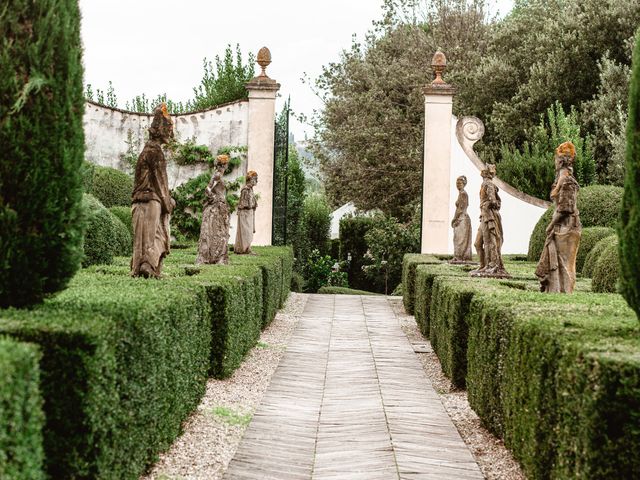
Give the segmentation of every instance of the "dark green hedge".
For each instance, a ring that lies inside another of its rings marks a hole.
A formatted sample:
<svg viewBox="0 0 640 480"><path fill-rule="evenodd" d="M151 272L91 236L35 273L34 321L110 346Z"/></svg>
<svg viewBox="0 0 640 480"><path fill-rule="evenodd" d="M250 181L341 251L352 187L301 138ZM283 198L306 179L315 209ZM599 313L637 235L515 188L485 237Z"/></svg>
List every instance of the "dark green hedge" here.
<svg viewBox="0 0 640 480"><path fill-rule="evenodd" d="M403 259L402 277L403 293L403 302L405 309L408 314L414 314L414 304L416 293L415 283L416 273L416 267L421 264L429 264L442 263L438 259L430 255L416 254L406 254Z"/></svg>
<svg viewBox="0 0 640 480"><path fill-rule="evenodd" d="M114 234L112 242L113 250L113 254L116 256L131 256L133 248L132 236L126 225L122 222L118 216L109 211Z"/></svg>
<svg viewBox="0 0 640 480"><path fill-rule="evenodd" d="M132 211L131 206L114 206L110 208L109 207L109 211L120 219L121 222L126 226L130 233L133 237Z"/></svg>
<svg viewBox="0 0 640 480"><path fill-rule="evenodd" d="M37 347L0 337L0 409L0 478L8 480L39 480L44 479L43 465L44 459L42 444L42 431L44 423L44 416L42 410L43 401L39 389L40 374L38 365L41 357Z"/></svg>
<svg viewBox="0 0 640 480"><path fill-rule="evenodd" d="M418 268L433 271L430 306L431 333L444 368L460 385L466 363L466 384L471 405L489 429L502 437L530 478L632 478L640 468L640 372L640 329L633 313L619 295L578 292L571 295L549 295L536 292L537 282L525 278L507 281L473 279L456 277L441 266L427 265Z"/></svg>
<svg viewBox="0 0 640 480"><path fill-rule="evenodd" d="M379 294L373 292L353 289L346 287L324 286L319 288L317 294L328 294L351 295L371 295L375 296Z"/></svg>
<svg viewBox="0 0 640 480"><path fill-rule="evenodd" d="M618 256L618 237L614 235L604 240L606 244L601 253L594 266L592 278L592 288L594 292L605 293L612 293L617 291L617 284L620 273L620 262Z"/></svg>
<svg viewBox="0 0 640 480"><path fill-rule="evenodd" d="M576 272L582 272L587 255L599 241L616 233L614 229L609 227L586 227L588 228L583 228L580 240L580 243L576 259Z"/></svg>
<svg viewBox="0 0 640 480"><path fill-rule="evenodd" d="M96 264L109 264L113 261L114 253L117 247L116 242L116 233L112 215L102 204L97 198L89 194L85 194L83 198L83 207L87 221L87 228L85 233L83 246L84 256L82 264L85 267Z"/></svg>
<svg viewBox="0 0 640 480"><path fill-rule="evenodd" d="M80 36L80 12L77 0L4 0L2 4L0 18L0 163L0 306L23 306L41 301L46 295L64 289L80 266L82 255L82 237L84 229L81 206L82 189L81 168L85 144L82 120L85 108L83 92L82 44Z"/></svg>
<svg viewBox="0 0 640 480"><path fill-rule="evenodd" d="M364 256L368 249L367 244L365 239L365 235L373 225L373 218L365 216L347 216L340 220L339 233L339 249L341 261L346 261L350 253L351 259L347 270L349 286L356 289L371 290L371 281L365 275L362 266L366 264Z"/></svg>
<svg viewBox="0 0 640 480"><path fill-rule="evenodd" d="M592 248L590 252L586 256L582 270L582 276L585 277L591 278L595 269L596 264L607 245L614 241L617 241L617 235L613 234L613 235L604 238L597 242Z"/></svg>
<svg viewBox="0 0 640 480"><path fill-rule="evenodd" d="M100 200L103 205L108 208L115 206L130 206L133 189L133 180L132 176L113 168L95 165L91 182L91 188L85 193L90 193Z"/></svg>
<svg viewBox="0 0 640 480"><path fill-rule="evenodd" d="M603 227L616 228L623 194L623 189L619 187L608 185L593 185L579 189L578 197L578 208L580 213L580 217L583 227L594 227L599 226ZM537 262L542 252L546 236L545 231L551 219L553 212L553 206L545 212L536 225L530 239L528 254L528 260Z"/></svg>

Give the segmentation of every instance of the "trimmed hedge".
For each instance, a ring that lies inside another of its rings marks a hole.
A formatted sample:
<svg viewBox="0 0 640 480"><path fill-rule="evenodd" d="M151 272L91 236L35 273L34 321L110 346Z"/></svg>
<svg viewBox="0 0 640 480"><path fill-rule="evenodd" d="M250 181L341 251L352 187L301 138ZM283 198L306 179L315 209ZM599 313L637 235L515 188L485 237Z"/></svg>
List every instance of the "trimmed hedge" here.
<svg viewBox="0 0 640 480"><path fill-rule="evenodd" d="M111 213L107 210L97 198L89 194L84 194L83 199L83 208L87 221L87 228L85 234L83 246L84 256L82 263L82 267L98 264L108 264L112 263L116 247L115 240L115 228Z"/></svg>
<svg viewBox="0 0 640 480"><path fill-rule="evenodd" d="M613 293L617 291L617 282L620 275L620 263L618 255L618 236L613 236L604 240L605 245L601 253L594 266L592 280L592 288L594 292L605 293Z"/></svg>
<svg viewBox="0 0 640 480"><path fill-rule="evenodd" d="M7 338L0 338L0 396L0 478L10 480L39 480L44 479L43 465L44 459L42 444L42 430L44 423L44 416L42 410L43 401L39 389L40 375L38 365L41 355L34 345L19 343Z"/></svg>
<svg viewBox="0 0 640 480"><path fill-rule="evenodd" d="M114 256L129 256L132 254L133 246L132 236L129 230L119 217L109 211L114 235L112 241L113 252Z"/></svg>
<svg viewBox="0 0 640 480"><path fill-rule="evenodd" d="M596 264L602 253L608 244L613 241L617 240L617 235L613 234L613 235L604 238L597 242L592 248L590 252L586 256L582 270L582 276L585 277L591 278L595 269Z"/></svg>
<svg viewBox="0 0 640 480"><path fill-rule="evenodd" d="M612 228L616 228L618 220L623 193L623 188L609 185L593 185L579 189L577 206L580 213L581 224L584 228L598 226ZM541 255L546 237L545 231L553 215L553 207L550 207L542 216L534 228L529 243L528 260L537 262Z"/></svg>
<svg viewBox="0 0 640 480"><path fill-rule="evenodd" d="M460 384L465 379L471 405L489 429L502 437L520 463L529 478L632 478L640 468L640 369L640 326L620 295L577 292L572 295L548 295L536 292L536 280L505 281L454 277L452 271L461 267L424 265L419 270L431 270L433 277L430 304L431 332L436 341L434 347L446 371Z"/></svg>
<svg viewBox="0 0 640 480"><path fill-rule="evenodd" d="M370 289L371 281L366 276L362 268L365 265L364 256L368 248L365 238L365 234L373 227L373 218L366 216L346 216L340 220L339 231L339 249L341 261L346 261L350 253L351 255L351 261L348 266L348 280L350 287L357 289Z"/></svg>
<svg viewBox="0 0 640 480"><path fill-rule="evenodd" d="M328 294L351 295L381 295L374 292L353 289L346 287L324 286L318 289L318 294Z"/></svg>
<svg viewBox="0 0 640 480"><path fill-rule="evenodd" d="M46 424L44 434L47 474L52 478L73 478L136 479L156 457L157 453L169 447L180 431L182 422L197 405L204 391L208 372L219 378L229 377L258 339L263 320L263 291L275 297L266 301L277 305L283 298L281 283L291 284L289 276L263 290L263 265L271 266L283 256L291 257L290 249L274 252L266 248L257 256L239 256L231 255L231 266L195 266L195 249L173 251L165 262L161 281L129 277L128 258L118 257L113 265L89 267L76 276L68 290L33 310L0 310L0 333L39 345L43 355L41 365L41 389L45 398Z"/></svg>
<svg viewBox="0 0 640 480"><path fill-rule="evenodd" d="M581 272L588 254L599 241L616 233L614 229L609 227L587 227L582 230L579 247L576 258L576 272Z"/></svg>
<svg viewBox="0 0 640 480"><path fill-rule="evenodd" d="M120 219L120 220L127 228L131 236L133 236L132 211L131 206L114 206L108 209L110 212Z"/></svg>
<svg viewBox="0 0 640 480"><path fill-rule="evenodd" d="M91 188L85 193L90 193L96 197L105 207L109 208L115 206L131 206L133 187L133 180L132 176L113 168L95 165L91 182Z"/></svg>
<svg viewBox="0 0 640 480"><path fill-rule="evenodd" d="M403 302L405 310L408 314L414 314L414 304L416 292L415 288L416 268L419 264L433 264L442 263L437 258L431 255L415 254L406 254L403 259L402 277L403 293Z"/></svg>

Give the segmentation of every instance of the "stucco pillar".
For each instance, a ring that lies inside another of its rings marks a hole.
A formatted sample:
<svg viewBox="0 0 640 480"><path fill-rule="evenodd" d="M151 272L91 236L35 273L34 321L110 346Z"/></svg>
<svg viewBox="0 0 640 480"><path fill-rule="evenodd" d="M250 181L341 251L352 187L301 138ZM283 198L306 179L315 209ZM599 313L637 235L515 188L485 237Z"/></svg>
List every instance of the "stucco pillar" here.
<svg viewBox="0 0 640 480"><path fill-rule="evenodd" d="M425 100L425 120L424 143L421 253L448 254L448 239L451 231L449 214L450 184L451 143L452 133L452 106L455 89L444 81L441 76L446 66L446 58L442 52L436 52L431 63L437 78L430 84L424 88Z"/></svg>
<svg viewBox="0 0 640 480"><path fill-rule="evenodd" d="M253 192L259 196L255 219L255 233L252 245L260 246L271 245L272 241L273 198L274 154L275 119L275 97L281 85L266 75L265 69L271 62L271 54L267 48L263 47L258 53L257 62L262 68L262 73L246 84L249 102L248 115L248 170L255 170L258 175L258 183Z"/></svg>

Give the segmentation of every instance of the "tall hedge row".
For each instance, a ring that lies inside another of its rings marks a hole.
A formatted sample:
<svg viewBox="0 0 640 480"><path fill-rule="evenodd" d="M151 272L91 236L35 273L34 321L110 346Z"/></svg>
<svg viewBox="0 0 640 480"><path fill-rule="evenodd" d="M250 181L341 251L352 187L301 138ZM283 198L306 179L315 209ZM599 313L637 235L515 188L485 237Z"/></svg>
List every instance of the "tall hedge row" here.
<svg viewBox="0 0 640 480"><path fill-rule="evenodd" d="M351 260L347 269L349 286L356 289L368 289L371 282L366 277L362 269L363 265L365 265L364 256L367 251L367 246L365 235L373 227L373 218L366 216L349 216L340 220L339 231L339 240L340 238L339 252L341 261L346 261L350 254Z"/></svg>
<svg viewBox="0 0 640 480"><path fill-rule="evenodd" d="M430 338L447 374L459 385L466 384L471 405L489 429L503 438L529 478L634 478L640 468L640 426L640 329L633 313L619 295L578 292L571 295L545 295L537 291L538 282L531 277L508 281L472 279L461 275L462 267L445 265L421 265L417 272L428 270L431 278L430 294L423 298L429 302Z"/></svg>
<svg viewBox="0 0 640 480"><path fill-rule="evenodd" d="M0 407L0 478L10 480L44 480L43 464L44 460L42 444L42 431L44 420L42 409L43 402L40 391L40 375L38 364L41 357L37 347L0 337Z"/></svg>
<svg viewBox="0 0 640 480"><path fill-rule="evenodd" d="M624 194L619 231L620 242L619 249L621 272L621 292L640 319L640 176L640 34L638 34L633 54L632 75L630 86L627 129L627 148L626 152Z"/></svg>
<svg viewBox="0 0 640 480"><path fill-rule="evenodd" d="M82 119L84 111L82 53L80 34L80 14L77 0L5 0L0 17L0 66L0 199L0 306L20 306L39 302L47 294L63 289L80 266L83 225L80 202L82 194L81 174L84 146Z"/></svg>
<svg viewBox="0 0 640 480"><path fill-rule="evenodd" d="M87 268L78 273L66 291L30 310L0 310L0 334L37 344L42 352L40 388L45 399L44 449L46 458L46 473L51 478L137 479L162 450L167 449L180 432L182 423L199 402L209 373L221 378L230 375L257 341L263 322L265 306L282 302L282 283L290 285L290 278L284 278L282 264L293 262L291 250L286 247L273 252L266 248L254 257L231 255L231 266L194 266L195 250L176 250L166 259L162 281L130 278L127 258L118 257L112 265L98 265ZM267 277L280 280L263 290L263 267L269 270ZM262 298L265 293L276 298Z"/></svg>

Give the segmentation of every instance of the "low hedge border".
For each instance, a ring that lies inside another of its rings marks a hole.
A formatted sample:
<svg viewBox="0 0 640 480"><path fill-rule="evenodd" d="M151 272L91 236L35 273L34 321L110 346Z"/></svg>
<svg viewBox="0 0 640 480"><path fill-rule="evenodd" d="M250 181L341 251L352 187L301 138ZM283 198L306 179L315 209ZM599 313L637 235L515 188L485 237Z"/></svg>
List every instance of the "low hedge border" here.
<svg viewBox="0 0 640 480"><path fill-rule="evenodd" d="M181 424L197 405L204 391L209 371L218 378L229 377L258 338L263 321L263 265L283 264L283 252L257 256L243 264L233 255L229 266L195 266L195 249L171 252L165 264L161 281L129 278L128 258L117 257L113 265L92 266L76 276L67 290L33 310L0 310L0 333L38 344L44 355L40 364L46 419L44 434L47 474L53 478L137 478L162 450L167 449L180 432ZM268 290L274 298L268 301L276 306L282 299L281 282L276 282ZM272 271L282 271L277 265Z"/></svg>
<svg viewBox="0 0 640 480"><path fill-rule="evenodd" d="M415 285L416 271L416 267L421 264L434 264L443 263L438 259L432 255L418 254L406 254L403 258L402 275L403 295L403 302L405 310L410 315L414 314L414 306L416 290Z"/></svg>
<svg viewBox="0 0 640 480"><path fill-rule="evenodd" d="M431 269L430 318L432 341L445 370L459 384L465 380L471 405L489 429L503 438L530 478L632 478L640 468L640 459L636 453L640 447L640 331L634 314L619 295L583 292L584 284L574 295L549 295L536 292L537 282L531 278L506 281L460 278L451 270L460 267L420 266L418 272Z"/></svg>
<svg viewBox="0 0 640 480"><path fill-rule="evenodd" d="M0 337L0 389L0 478L10 480L44 480L43 464L44 458L42 443L42 430L44 425L43 402L39 387L39 363L41 356L37 346L17 342L11 339Z"/></svg>

